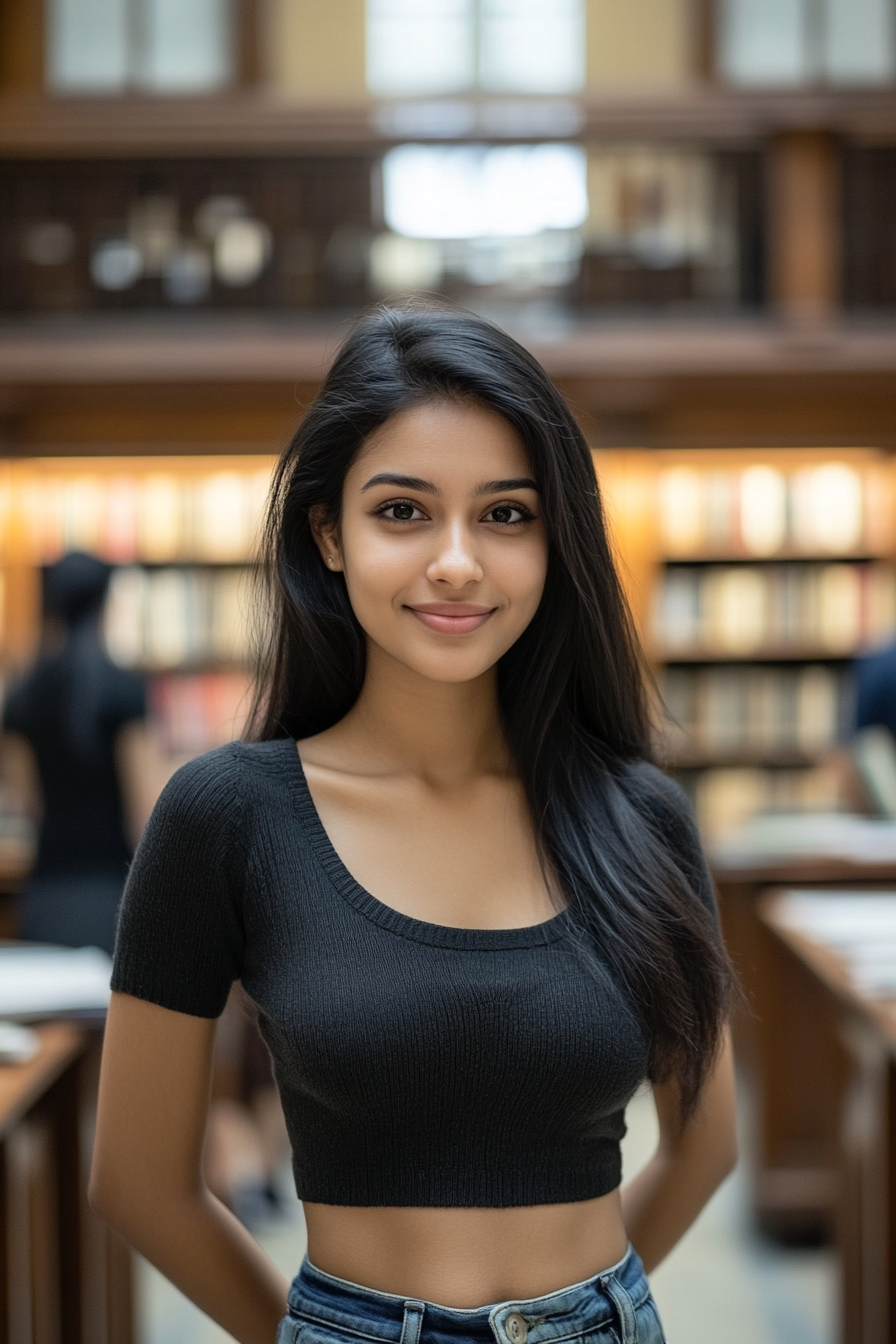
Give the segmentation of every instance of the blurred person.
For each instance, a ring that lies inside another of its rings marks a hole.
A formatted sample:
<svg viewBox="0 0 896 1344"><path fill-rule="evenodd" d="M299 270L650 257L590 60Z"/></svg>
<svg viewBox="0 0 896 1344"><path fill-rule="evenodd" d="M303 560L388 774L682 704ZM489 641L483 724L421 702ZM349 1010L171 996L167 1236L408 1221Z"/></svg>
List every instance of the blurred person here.
<svg viewBox="0 0 896 1344"><path fill-rule="evenodd" d="M856 811L873 813L896 821L896 641L892 641L859 657L853 661L854 697L852 736L847 749L839 757L841 792L850 806Z"/></svg>
<svg viewBox="0 0 896 1344"><path fill-rule="evenodd" d="M36 861L19 900L17 936L25 940L76 946L92 945L113 952L117 912L133 847L158 790L151 773L144 684L138 676L111 663L101 643L100 621L112 568L91 555L73 551L44 571L44 647L33 668L8 692L3 709L4 769L7 779L16 779L18 793L30 796L30 808L39 819Z"/></svg>
<svg viewBox="0 0 896 1344"><path fill-rule="evenodd" d="M730 974L698 832L681 791L654 766L641 660L612 560L589 448L565 403L535 360L505 333L474 316L442 308L385 309L363 320L345 343L276 472L265 534L271 625L248 739L203 756L177 773L164 791L137 851L123 905L105 1046L91 1193L92 1206L241 1344L370 1338L394 1344L517 1343L586 1336L596 1344L661 1344L662 1330L645 1275L675 1244L735 1163L734 1082L727 1022ZM253 1001L274 1059L308 1231L308 1255L291 1288L203 1181L202 1161L215 1024L236 978ZM661 1133L653 1160L620 1191L624 1107L645 1078L652 1083Z"/></svg>
<svg viewBox="0 0 896 1344"><path fill-rule="evenodd" d="M878 726L886 728L896 740L896 639L879 648L856 659L853 664L855 691L854 728L857 732L867 728Z"/></svg>

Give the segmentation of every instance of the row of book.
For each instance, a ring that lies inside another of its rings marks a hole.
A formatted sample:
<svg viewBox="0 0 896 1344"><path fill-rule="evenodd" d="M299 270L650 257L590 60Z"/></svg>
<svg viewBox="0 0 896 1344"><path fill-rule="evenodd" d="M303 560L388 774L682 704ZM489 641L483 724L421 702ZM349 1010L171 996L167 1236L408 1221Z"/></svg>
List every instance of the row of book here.
<svg viewBox="0 0 896 1344"><path fill-rule="evenodd" d="M671 557L718 555L773 556L784 553L812 555L847 555L859 552L881 554L890 549L891 490L889 473L877 463L860 467L839 460L785 471L769 464L756 464L737 469L678 466L662 471L657 485L661 539L665 554Z"/></svg>
<svg viewBox="0 0 896 1344"><path fill-rule="evenodd" d="M673 761L734 757L813 755L834 745L848 725L851 707L851 679L848 674L823 663L796 666L737 666L725 665L702 668L666 668L660 685L666 713L666 749Z"/></svg>
<svg viewBox="0 0 896 1344"><path fill-rule="evenodd" d="M706 566L669 565L663 572L655 597L652 636L657 657L744 657L755 655L795 654L845 656L862 646L888 637L896 628L896 571L886 563L839 563L824 564L802 563L764 565Z"/></svg>
<svg viewBox="0 0 896 1344"><path fill-rule="evenodd" d="M0 479L0 535L21 551L27 563L47 564L73 548L88 551L119 565L133 562L162 563L179 560L237 562L246 560L255 549L270 481L271 461L261 458L256 468L210 471L198 460L195 470L152 470L106 474L89 471L48 473L18 471Z"/></svg>
<svg viewBox="0 0 896 1344"><path fill-rule="evenodd" d="M696 773L693 781L685 781L704 840L711 845L753 817L764 813L835 812L841 805L841 786L835 767L826 765L794 769L765 769L746 766L708 769Z"/></svg>
<svg viewBox="0 0 896 1344"><path fill-rule="evenodd" d="M239 737L243 730L250 706L250 687L248 677L242 672L190 674L167 673L151 677L149 685L150 709L161 746L166 753L176 757L193 757Z"/></svg>
<svg viewBox="0 0 896 1344"><path fill-rule="evenodd" d="M104 635L109 656L121 666L151 669L167 669L216 663L245 663L250 653L252 626L249 616L252 594L252 573L244 568L188 568L166 567L154 570L134 565L119 568L113 575L104 618Z"/></svg>

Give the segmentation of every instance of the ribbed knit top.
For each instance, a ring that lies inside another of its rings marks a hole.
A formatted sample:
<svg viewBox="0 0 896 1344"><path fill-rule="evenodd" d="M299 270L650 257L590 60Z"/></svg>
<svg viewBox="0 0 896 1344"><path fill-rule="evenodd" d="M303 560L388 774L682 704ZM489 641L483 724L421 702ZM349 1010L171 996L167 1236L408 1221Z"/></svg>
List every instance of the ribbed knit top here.
<svg viewBox="0 0 896 1344"><path fill-rule="evenodd" d="M293 739L257 744L232 744L197 759L177 772L161 796L134 859L122 906L112 987L176 1011L210 1018L221 1013L232 982L238 978L259 1009L259 1025L271 1051L292 1147L297 1191L301 1199L337 1205L507 1207L582 1200L605 1194L620 1184L624 1107L647 1073L648 1048L638 1018L598 958L585 958L567 913L522 929L472 930L425 923L390 908L359 886L336 854L316 812ZM699 896L714 909L712 889L692 819L679 789L647 765L656 822L693 873Z"/></svg>

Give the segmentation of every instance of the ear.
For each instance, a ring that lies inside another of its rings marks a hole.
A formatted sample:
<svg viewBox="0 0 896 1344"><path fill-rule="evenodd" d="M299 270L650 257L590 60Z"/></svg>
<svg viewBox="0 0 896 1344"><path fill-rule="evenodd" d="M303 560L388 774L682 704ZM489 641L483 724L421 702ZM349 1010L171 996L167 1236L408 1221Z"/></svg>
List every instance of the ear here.
<svg viewBox="0 0 896 1344"><path fill-rule="evenodd" d="M313 506L309 512L309 521L313 537L326 567L334 573L343 570L343 564L337 524L330 516L325 506L319 503Z"/></svg>

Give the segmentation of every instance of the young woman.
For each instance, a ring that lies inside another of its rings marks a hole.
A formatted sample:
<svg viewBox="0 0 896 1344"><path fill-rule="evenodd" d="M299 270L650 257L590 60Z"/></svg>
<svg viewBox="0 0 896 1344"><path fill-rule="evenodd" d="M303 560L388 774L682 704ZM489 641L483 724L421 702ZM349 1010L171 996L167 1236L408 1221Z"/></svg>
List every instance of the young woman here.
<svg viewBox="0 0 896 1344"><path fill-rule="evenodd" d="M274 604L251 741L200 757L173 777L154 812L131 871L120 925L107 1033L92 1188L93 1206L241 1344L283 1343L536 1344L586 1337L595 1344L655 1344L663 1337L644 1273L670 1250L735 1161L733 1081L725 1026L729 972L696 830L680 791L649 763L650 735L638 655L609 549L589 450L571 414L537 362L504 333L474 317L445 310L382 311L364 320L346 342L277 471L266 531ZM274 1061L308 1227L308 1258L289 1292L278 1274L202 1181L202 1150L214 1022L236 977L253 1000ZM645 1077L653 1084L662 1135L654 1159L619 1193L624 1107Z"/></svg>

